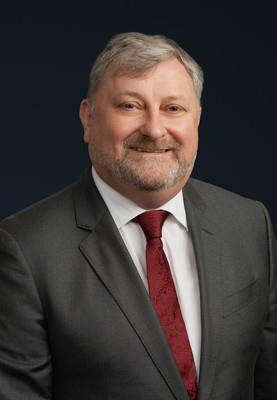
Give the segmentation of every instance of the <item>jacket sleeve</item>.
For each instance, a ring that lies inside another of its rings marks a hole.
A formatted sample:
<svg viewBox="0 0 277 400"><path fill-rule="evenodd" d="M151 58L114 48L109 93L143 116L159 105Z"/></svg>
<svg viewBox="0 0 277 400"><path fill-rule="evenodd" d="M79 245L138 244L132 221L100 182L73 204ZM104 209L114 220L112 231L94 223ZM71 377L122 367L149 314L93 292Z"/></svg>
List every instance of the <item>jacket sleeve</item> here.
<svg viewBox="0 0 277 400"><path fill-rule="evenodd" d="M275 236L269 218L267 211L264 208L267 230L268 254L269 275L268 278L268 285L269 289L268 296L268 312L265 321L264 329L262 335L262 343L255 370L255 400L277 400L277 245Z"/></svg>
<svg viewBox="0 0 277 400"><path fill-rule="evenodd" d="M46 400L51 399L51 380L52 370L51 359L42 307L39 294L30 269L18 244L9 233L4 230L0 229L0 400Z"/></svg>

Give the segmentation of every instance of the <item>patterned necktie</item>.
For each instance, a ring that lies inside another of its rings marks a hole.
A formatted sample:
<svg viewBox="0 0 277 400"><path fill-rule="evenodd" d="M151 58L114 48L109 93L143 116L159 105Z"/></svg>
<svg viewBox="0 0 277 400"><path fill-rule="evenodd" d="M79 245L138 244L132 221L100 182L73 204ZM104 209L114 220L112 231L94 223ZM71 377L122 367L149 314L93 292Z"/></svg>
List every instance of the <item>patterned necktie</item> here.
<svg viewBox="0 0 277 400"><path fill-rule="evenodd" d="M167 258L163 250L163 246L161 238L162 234L162 226L169 213L165 211L160 210L156 211L149 211L145 212L134 219L141 227L145 235L147 242L146 252L147 272L147 276L149 288L149 294L154 308L159 318L160 322L168 341L171 350L182 378L185 387L189 395L190 400L196 400L197 392L197 376L193 357L185 325L181 312L175 288Z"/></svg>

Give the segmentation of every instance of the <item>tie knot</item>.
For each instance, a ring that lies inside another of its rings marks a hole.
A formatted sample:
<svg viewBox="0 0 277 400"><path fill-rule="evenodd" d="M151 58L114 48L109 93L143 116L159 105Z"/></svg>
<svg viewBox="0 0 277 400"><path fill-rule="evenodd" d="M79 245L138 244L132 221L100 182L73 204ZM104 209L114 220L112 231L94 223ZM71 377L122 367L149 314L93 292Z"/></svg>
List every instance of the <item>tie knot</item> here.
<svg viewBox="0 0 277 400"><path fill-rule="evenodd" d="M161 233L163 224L169 213L167 211L161 210L155 210L153 211L148 211L141 214L134 218L134 222L137 222L141 227L146 237L147 241L156 238L161 238L162 234Z"/></svg>

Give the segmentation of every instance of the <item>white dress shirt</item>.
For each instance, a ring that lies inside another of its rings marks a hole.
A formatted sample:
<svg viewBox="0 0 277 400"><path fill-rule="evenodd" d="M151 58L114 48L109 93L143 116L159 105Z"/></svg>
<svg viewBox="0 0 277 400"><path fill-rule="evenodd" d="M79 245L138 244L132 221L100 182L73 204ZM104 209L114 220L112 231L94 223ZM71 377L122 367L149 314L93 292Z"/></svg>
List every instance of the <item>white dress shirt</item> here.
<svg viewBox="0 0 277 400"><path fill-rule="evenodd" d="M183 318L185 322L188 335L194 358L197 374L199 378L201 342L201 330L200 307L199 284L194 251L191 238L188 230L182 190L177 195L164 205L158 208L170 212L163 225L162 234L163 248L168 259L175 287ZM148 291L146 259L146 238L139 224L132 221L136 216L146 211L133 202L122 195L104 182L92 167L92 172L93 178L98 189L111 214L136 267L141 278Z"/></svg>

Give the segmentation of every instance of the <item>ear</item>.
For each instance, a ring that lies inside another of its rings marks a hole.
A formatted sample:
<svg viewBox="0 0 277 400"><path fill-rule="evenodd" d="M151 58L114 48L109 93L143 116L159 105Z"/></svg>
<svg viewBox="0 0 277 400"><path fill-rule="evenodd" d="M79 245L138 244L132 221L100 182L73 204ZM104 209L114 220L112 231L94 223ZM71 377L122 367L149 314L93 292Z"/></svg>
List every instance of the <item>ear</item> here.
<svg viewBox="0 0 277 400"><path fill-rule="evenodd" d="M83 99L80 105L79 114L80 119L83 126L84 133L83 134L83 138L86 143L90 142L89 141L90 132L91 126L91 121L92 117L91 106L88 100L87 99Z"/></svg>

